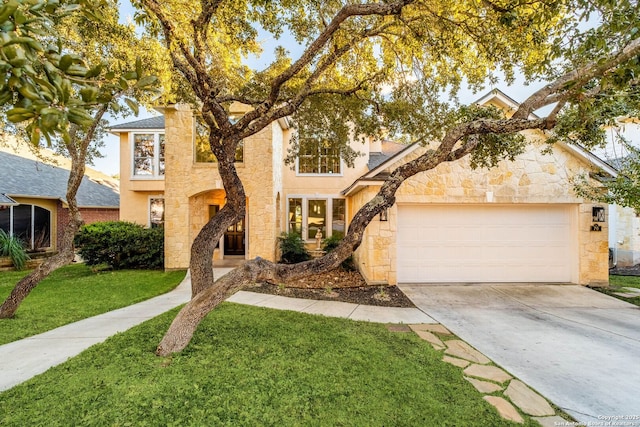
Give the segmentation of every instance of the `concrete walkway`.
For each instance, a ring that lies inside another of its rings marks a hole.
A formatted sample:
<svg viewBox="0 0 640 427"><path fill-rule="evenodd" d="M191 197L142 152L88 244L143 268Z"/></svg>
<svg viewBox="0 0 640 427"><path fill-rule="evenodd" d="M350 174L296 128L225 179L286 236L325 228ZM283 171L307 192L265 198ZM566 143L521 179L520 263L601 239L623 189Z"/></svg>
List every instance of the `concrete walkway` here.
<svg viewBox="0 0 640 427"><path fill-rule="evenodd" d="M466 285L444 284L440 285L399 285L403 292L419 307L450 330L503 368L529 385L578 420L589 425L615 425L604 423L615 421L627 424L614 424L640 427L640 308L581 286L563 285Z"/></svg>
<svg viewBox="0 0 640 427"><path fill-rule="evenodd" d="M102 342L114 334L125 331L145 321L155 317L189 301L191 293L190 277L188 274L177 288L170 292L146 301L60 327L44 333L0 346L0 391L6 390L27 380L77 355L92 345ZM306 300L240 291L227 300L237 303L337 317L384 323L435 323L432 319L417 309L375 307L337 302ZM215 277L220 277L233 269L215 268Z"/></svg>

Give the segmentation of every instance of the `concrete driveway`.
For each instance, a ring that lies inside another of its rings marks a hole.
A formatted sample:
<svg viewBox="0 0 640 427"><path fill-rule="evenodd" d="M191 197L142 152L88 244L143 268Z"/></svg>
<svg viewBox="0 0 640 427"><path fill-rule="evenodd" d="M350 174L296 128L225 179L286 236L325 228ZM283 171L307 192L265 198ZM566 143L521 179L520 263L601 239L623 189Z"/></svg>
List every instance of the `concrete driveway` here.
<svg viewBox="0 0 640 427"><path fill-rule="evenodd" d="M640 426L640 308L581 286L567 285L510 284L430 285L398 285L402 290L418 307L508 371L528 384L579 421L593 425L615 425ZM605 424L615 420L627 424Z"/></svg>

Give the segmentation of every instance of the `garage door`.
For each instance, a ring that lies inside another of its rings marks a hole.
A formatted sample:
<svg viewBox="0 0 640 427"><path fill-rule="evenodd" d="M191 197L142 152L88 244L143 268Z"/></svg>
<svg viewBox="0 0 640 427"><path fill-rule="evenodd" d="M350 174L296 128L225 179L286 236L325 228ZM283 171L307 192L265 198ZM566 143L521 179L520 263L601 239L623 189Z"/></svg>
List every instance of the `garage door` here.
<svg viewBox="0 0 640 427"><path fill-rule="evenodd" d="M571 207L555 205L543 206L436 206L400 205L398 211L397 258L399 283L446 282L571 282L571 272L576 260L572 236Z"/></svg>

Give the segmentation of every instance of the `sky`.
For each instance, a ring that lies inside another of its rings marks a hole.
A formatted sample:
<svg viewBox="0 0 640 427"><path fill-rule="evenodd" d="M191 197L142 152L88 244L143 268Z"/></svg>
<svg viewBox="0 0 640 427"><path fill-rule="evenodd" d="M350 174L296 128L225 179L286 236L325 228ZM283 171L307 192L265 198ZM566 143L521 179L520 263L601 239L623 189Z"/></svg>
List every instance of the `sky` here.
<svg viewBox="0 0 640 427"><path fill-rule="evenodd" d="M535 90L542 87L543 83L539 83L528 86L524 85L521 79L511 86L507 86L506 84L489 87L478 93L474 93L469 90L461 89L459 96L461 102L466 104L472 103L482 97L492 89L497 88L501 90L517 102L521 102L530 94ZM105 146L100 150L104 157L95 159L92 168L96 169L111 176L119 174L119 140L117 136L109 134L104 140ZM275 47L279 44L285 44L286 40L275 40L266 33L262 41L264 54L260 57L251 57L247 59L247 63L252 66L263 67L269 64ZM111 125L125 123L151 117L159 114L158 112L141 109L139 116L130 116L125 119L111 118L107 119ZM128 0L121 0L120 15L121 22L131 22L135 11ZM290 49L291 45L286 47ZM295 55L296 51L291 53Z"/></svg>

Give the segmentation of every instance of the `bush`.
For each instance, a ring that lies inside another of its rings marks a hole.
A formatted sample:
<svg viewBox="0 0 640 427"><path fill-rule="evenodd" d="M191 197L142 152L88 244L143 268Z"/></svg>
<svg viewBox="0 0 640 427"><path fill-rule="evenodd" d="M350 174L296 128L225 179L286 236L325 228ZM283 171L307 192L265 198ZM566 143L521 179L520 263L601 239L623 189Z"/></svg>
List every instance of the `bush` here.
<svg viewBox="0 0 640 427"><path fill-rule="evenodd" d="M297 263L309 260L311 257L305 246L303 239L298 233L285 233L283 232L279 238L279 243L281 254L280 263L290 264Z"/></svg>
<svg viewBox="0 0 640 427"><path fill-rule="evenodd" d="M337 248L343 238L333 235L323 240L322 251L329 252ZM348 271L355 271L356 269L355 263L352 254L340 264L342 268Z"/></svg>
<svg viewBox="0 0 640 427"><path fill-rule="evenodd" d="M164 265L164 228L154 228L148 229L138 224L121 221L110 221L89 224L82 227L75 238L75 244L79 250L80 255L89 266L106 264L115 269L162 269Z"/></svg>
<svg viewBox="0 0 640 427"><path fill-rule="evenodd" d="M16 270L20 270L24 269L26 262L30 259L21 240L14 236L10 236L4 230L0 229L0 256L5 256L10 258Z"/></svg>

